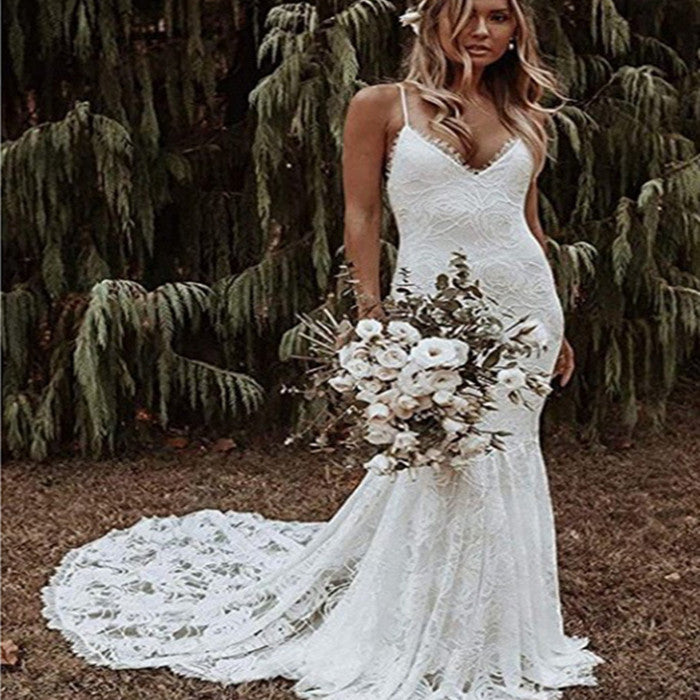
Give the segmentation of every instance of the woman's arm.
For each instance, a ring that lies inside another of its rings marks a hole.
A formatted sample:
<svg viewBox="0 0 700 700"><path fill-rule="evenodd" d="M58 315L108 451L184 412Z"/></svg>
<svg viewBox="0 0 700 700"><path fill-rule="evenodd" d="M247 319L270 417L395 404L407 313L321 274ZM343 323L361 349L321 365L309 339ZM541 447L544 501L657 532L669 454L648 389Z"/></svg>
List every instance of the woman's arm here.
<svg viewBox="0 0 700 700"><path fill-rule="evenodd" d="M381 183L391 91L391 85L375 85L362 88L354 95L349 104L344 125L342 167L344 198L344 242L346 259L351 265L351 273L356 282L355 293L358 309L358 318L370 317L379 318L384 316L380 295L380 235L382 210Z"/></svg>

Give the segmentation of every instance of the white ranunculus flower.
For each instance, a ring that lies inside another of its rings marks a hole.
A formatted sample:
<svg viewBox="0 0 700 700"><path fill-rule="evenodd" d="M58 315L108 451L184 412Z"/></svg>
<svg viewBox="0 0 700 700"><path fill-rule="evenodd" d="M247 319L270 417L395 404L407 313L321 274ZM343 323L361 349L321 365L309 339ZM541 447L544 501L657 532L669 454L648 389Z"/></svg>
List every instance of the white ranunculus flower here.
<svg viewBox="0 0 700 700"><path fill-rule="evenodd" d="M397 417L403 420L406 420L413 416L414 411L418 408L419 404L418 400L414 397L406 394L399 394L391 405L392 409Z"/></svg>
<svg viewBox="0 0 700 700"><path fill-rule="evenodd" d="M454 401L456 397L451 391L440 389L433 394L432 397L433 402L440 406L447 406L451 405Z"/></svg>
<svg viewBox="0 0 700 700"><path fill-rule="evenodd" d="M382 381L391 381L397 378L399 374L399 369L381 366L377 366L374 370L374 376L378 379Z"/></svg>
<svg viewBox="0 0 700 700"><path fill-rule="evenodd" d="M409 451L418 446L419 442L418 433L408 430L398 432L396 435L391 449L395 452L404 452Z"/></svg>
<svg viewBox="0 0 700 700"><path fill-rule="evenodd" d="M370 443L379 445L384 444L392 444L397 433L398 429L387 423L370 424L365 435L365 440Z"/></svg>
<svg viewBox="0 0 700 700"><path fill-rule="evenodd" d="M365 340L381 337L383 330L383 326L381 322L376 319L368 318L364 318L359 320L355 328L355 330L358 336Z"/></svg>
<svg viewBox="0 0 700 700"><path fill-rule="evenodd" d="M411 350L410 357L415 363L424 368L430 368L448 364L457 361L457 352L455 347L450 339L435 337L421 339Z"/></svg>
<svg viewBox="0 0 700 700"><path fill-rule="evenodd" d="M355 381L352 376L345 374L332 377L327 381L337 392L344 392L352 390L355 386Z"/></svg>
<svg viewBox="0 0 700 700"><path fill-rule="evenodd" d="M373 372L371 364L365 360L357 358L349 360L345 366L345 369L354 377L358 379L371 377Z"/></svg>
<svg viewBox="0 0 700 700"><path fill-rule="evenodd" d="M456 370L446 369L438 369L431 372L428 377L428 383L432 386L434 391L444 390L449 391L454 391L462 382L460 375Z"/></svg>
<svg viewBox="0 0 700 700"><path fill-rule="evenodd" d="M490 443L490 438L484 435L473 433L471 433L461 438L458 442L459 451L462 456L467 457L475 456L484 452Z"/></svg>
<svg viewBox="0 0 700 700"><path fill-rule="evenodd" d="M395 344L393 344L379 352L376 357L377 361L381 366L394 369L400 369L406 365L409 358L407 352L399 346Z"/></svg>
<svg viewBox="0 0 700 700"><path fill-rule="evenodd" d="M504 385L510 390L516 390L522 388L525 384L525 374L519 369L515 367L500 370L497 375L497 380Z"/></svg>
<svg viewBox="0 0 700 700"><path fill-rule="evenodd" d="M407 322L403 321L390 321L387 326L387 331L391 337L399 341L412 345L418 342L421 338L421 334L414 326Z"/></svg>
<svg viewBox="0 0 700 700"><path fill-rule="evenodd" d="M366 469L380 475L389 474L393 472L396 461L394 458L383 453L379 453L363 464Z"/></svg>

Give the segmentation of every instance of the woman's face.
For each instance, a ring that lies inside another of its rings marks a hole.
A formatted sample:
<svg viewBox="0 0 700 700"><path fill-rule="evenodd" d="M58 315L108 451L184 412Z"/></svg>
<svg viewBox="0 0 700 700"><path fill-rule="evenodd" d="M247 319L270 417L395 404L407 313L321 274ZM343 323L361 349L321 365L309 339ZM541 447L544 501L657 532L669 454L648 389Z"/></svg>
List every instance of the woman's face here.
<svg viewBox="0 0 700 700"><path fill-rule="evenodd" d="M485 66L498 60L508 49L509 40L514 37L517 21L508 0L474 0L472 11L467 23L458 36L457 43L462 53L467 50L473 64ZM440 43L448 58L456 62L461 60L460 55L456 55L449 38L451 31L447 12L443 11L438 20L438 33Z"/></svg>

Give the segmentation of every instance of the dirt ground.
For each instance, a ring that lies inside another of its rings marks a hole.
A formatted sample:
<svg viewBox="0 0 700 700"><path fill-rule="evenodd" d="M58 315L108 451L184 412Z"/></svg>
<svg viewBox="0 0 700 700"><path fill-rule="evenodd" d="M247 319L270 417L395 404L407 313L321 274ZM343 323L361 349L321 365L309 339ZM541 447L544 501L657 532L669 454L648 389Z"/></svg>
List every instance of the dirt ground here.
<svg viewBox="0 0 700 700"><path fill-rule="evenodd" d="M8 700L81 698L177 700L280 700L293 698L290 680L263 681L227 687L178 676L165 669L127 671L91 666L73 655L60 633L47 628L41 616L39 590L66 551L117 527L127 527L145 515L179 514L202 508L252 510L280 519L318 520L330 518L363 475L327 469L322 456L283 446L277 438L223 454L193 449L158 453L123 461L56 460L39 465L8 461L2 469L2 639L11 639L19 646L19 664L3 668L2 686ZM566 427L547 430L543 441L555 511L561 593L567 633L590 636L590 648L607 660L596 668L599 686L567 689L565 700L682 700L700 697L698 674L699 605L698 516L698 470L700 454L700 387L687 383L678 388L669 406L668 427L662 436L642 433L630 449L619 452L581 447Z"/></svg>

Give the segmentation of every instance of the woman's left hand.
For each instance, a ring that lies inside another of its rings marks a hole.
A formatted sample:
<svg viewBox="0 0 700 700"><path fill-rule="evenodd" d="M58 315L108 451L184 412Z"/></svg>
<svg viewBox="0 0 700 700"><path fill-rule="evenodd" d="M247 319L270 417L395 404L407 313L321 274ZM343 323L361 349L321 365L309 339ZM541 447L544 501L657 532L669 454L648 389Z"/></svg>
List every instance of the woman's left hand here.
<svg viewBox="0 0 700 700"><path fill-rule="evenodd" d="M566 338L563 338L562 344L555 365L553 376L555 377L561 374L560 386L565 386L569 381L574 370L575 365L573 348L569 343Z"/></svg>

